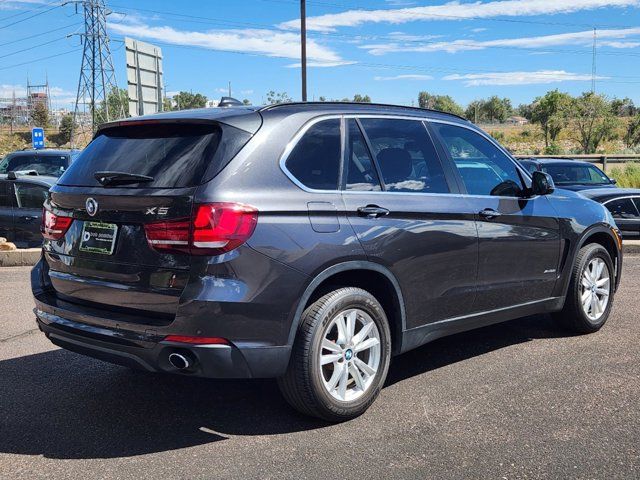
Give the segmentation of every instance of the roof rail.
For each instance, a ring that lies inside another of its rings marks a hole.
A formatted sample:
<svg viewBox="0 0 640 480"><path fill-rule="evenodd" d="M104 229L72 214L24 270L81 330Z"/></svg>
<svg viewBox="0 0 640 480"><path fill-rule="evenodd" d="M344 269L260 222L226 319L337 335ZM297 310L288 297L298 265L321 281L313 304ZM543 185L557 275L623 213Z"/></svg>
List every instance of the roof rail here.
<svg viewBox="0 0 640 480"><path fill-rule="evenodd" d="M354 106L358 106L389 107L424 112L429 112L447 115L469 122L469 120L461 116L452 113L412 106L396 105L392 104L365 102L357 102L327 101L323 102L317 101L313 101L309 102L290 102L268 105L261 107L258 111L262 112L278 108L292 106L302 106L306 105L317 106L327 105Z"/></svg>

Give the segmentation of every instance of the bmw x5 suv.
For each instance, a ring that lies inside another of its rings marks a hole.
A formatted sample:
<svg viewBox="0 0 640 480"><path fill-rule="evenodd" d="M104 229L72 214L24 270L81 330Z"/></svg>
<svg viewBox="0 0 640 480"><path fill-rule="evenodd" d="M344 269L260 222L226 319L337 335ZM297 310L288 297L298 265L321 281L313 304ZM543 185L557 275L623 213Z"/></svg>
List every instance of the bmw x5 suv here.
<svg viewBox="0 0 640 480"><path fill-rule="evenodd" d="M471 123L451 115L414 108L377 105L301 103L255 108L219 108L166 113L106 124L54 187L45 203L43 256L31 274L38 326L55 345L100 359L149 371L219 378L276 377L286 400L299 411L335 422L362 414L378 395L385 381L391 357L450 334L533 314L551 313L565 326L579 333L597 332L608 319L621 271L621 239L611 214L601 205L569 191L554 191L553 180L544 172L527 173L500 145Z"/></svg>

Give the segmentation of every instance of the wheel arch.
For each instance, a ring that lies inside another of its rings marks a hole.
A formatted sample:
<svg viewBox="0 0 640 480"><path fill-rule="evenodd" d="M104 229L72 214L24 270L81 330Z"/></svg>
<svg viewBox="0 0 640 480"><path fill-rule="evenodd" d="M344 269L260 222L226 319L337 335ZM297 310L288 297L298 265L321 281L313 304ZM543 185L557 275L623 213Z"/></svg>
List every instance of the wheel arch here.
<svg viewBox="0 0 640 480"><path fill-rule="evenodd" d="M571 255L571 261L567 263L564 269L565 275L565 280L562 285L562 296L566 297L572 271L579 252L585 245L592 243L598 244L607 250L614 265L616 278L615 285L616 289L619 282L621 271L621 251L618 247L616 238L610 226L601 224L590 227L585 231L576 243L576 246Z"/></svg>
<svg viewBox="0 0 640 480"><path fill-rule="evenodd" d="M317 299L335 287L348 286L362 288L376 297L383 307L387 316L392 337L392 353L397 353L401 352L402 335L406 327L404 300L400 286L394 275L385 266L367 261L348 261L337 264L325 269L313 278L298 302L290 328L288 344L292 346L295 338L304 310Z"/></svg>

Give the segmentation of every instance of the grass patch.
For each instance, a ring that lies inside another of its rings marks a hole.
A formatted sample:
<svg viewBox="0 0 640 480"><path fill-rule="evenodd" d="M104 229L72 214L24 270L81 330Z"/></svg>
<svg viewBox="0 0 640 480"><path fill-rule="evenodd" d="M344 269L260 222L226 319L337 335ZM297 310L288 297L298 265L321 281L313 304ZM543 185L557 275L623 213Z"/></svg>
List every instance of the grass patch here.
<svg viewBox="0 0 640 480"><path fill-rule="evenodd" d="M628 163L623 167L615 167L611 169L610 174L617 182L618 186L626 188L640 188L640 163Z"/></svg>

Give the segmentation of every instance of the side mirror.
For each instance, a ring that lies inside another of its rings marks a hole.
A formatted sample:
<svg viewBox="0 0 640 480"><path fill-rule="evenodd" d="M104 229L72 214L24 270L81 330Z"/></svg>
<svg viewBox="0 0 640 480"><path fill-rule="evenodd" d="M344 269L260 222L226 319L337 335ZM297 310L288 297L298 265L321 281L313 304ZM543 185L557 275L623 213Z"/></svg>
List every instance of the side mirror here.
<svg viewBox="0 0 640 480"><path fill-rule="evenodd" d="M553 193L555 190L555 185L553 180L551 176L547 173L540 171L535 171L532 175L532 185L531 190L534 195L545 195Z"/></svg>
<svg viewBox="0 0 640 480"><path fill-rule="evenodd" d="M610 179L612 185L613 183L614 185L617 184L617 180L613 178Z"/></svg>

